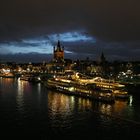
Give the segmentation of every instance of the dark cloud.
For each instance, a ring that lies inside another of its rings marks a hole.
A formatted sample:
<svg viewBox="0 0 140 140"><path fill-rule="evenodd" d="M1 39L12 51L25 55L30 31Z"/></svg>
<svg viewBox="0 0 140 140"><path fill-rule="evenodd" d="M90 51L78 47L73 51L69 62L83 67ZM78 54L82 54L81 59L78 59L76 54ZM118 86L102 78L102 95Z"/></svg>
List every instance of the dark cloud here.
<svg viewBox="0 0 140 140"><path fill-rule="evenodd" d="M104 51L109 54L116 57L120 57L125 54L134 57L135 52L139 52L140 30L140 7L139 9L140 2L136 0L102 0L87 0L83 1L79 0L70 0L72 1L60 0L59 1L53 0L0 0L0 43L4 43L15 42L19 43L19 47L28 46L32 46L37 47L40 43L26 43L28 44L22 42L23 39L29 39L41 37L45 39L50 39L50 43L55 44L48 36L54 34L59 34L67 32L79 31L83 30L82 34L93 37L97 39L97 43L89 42L88 41L83 43L82 41L65 43L66 49L74 53L81 52L81 56L85 55L89 55L97 53ZM136 57L139 59L139 56ZM130 55L130 51L132 54ZM133 50L136 49L137 51Z"/></svg>
<svg viewBox="0 0 140 140"><path fill-rule="evenodd" d="M69 1L61 0L58 1L52 0L47 1L43 0L31 0L27 1L23 0L11 0L13 1L4 0L0 5L0 16L1 20L0 25L0 35L3 40L8 38L15 39L19 37L27 37L39 35L45 33L50 33L63 32L79 28L83 28L87 29L87 31L93 35L103 39L122 40L139 40L140 32L140 10L139 6L140 2L133 0L113 0L115 1L108 0L104 1L94 0L89 0L83 1L79 0L75 1L73 0Z"/></svg>

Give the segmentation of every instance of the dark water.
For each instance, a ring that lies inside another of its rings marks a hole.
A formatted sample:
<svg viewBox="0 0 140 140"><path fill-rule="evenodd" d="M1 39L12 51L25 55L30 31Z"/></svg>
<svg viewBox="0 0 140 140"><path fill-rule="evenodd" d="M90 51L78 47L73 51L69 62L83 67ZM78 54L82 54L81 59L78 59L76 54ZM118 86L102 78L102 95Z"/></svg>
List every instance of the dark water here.
<svg viewBox="0 0 140 140"><path fill-rule="evenodd" d="M128 138L139 139L140 133L140 95L131 95L130 99L126 101L116 100L114 104L111 105L93 101L73 96L69 96L59 93L50 91L46 89L43 85L39 84L32 84L25 81L21 81L17 79L4 78L0 78L0 134L3 139L9 138L14 139L37 139L41 140L56 139L83 139L115 139Z"/></svg>

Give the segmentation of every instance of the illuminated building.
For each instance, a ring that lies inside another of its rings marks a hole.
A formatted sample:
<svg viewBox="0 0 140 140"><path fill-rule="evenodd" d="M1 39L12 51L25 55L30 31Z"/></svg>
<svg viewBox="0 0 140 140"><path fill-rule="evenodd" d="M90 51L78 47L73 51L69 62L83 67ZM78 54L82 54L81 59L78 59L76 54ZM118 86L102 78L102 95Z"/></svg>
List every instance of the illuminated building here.
<svg viewBox="0 0 140 140"><path fill-rule="evenodd" d="M63 48L60 44L60 42L59 39L56 47L54 47L54 61L60 63L58 62L63 62L64 60L64 46Z"/></svg>
<svg viewBox="0 0 140 140"><path fill-rule="evenodd" d="M53 54L53 64L52 68L53 72L58 73L59 72L63 72L64 70L64 48L65 47L61 46L59 39L57 44L58 45L54 47Z"/></svg>

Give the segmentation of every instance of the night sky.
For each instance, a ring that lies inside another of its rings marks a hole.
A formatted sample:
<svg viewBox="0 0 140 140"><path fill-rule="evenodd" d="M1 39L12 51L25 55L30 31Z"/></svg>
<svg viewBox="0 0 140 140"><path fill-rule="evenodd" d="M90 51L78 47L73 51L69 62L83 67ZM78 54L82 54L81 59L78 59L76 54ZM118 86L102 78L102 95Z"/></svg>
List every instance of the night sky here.
<svg viewBox="0 0 140 140"><path fill-rule="evenodd" d="M10 0L1 0L0 3L0 60L2 61L33 62L47 61L52 58L53 48L56 44L59 39L62 45L65 49L65 58L76 59L85 59L88 57L93 60L98 60L102 52L103 52L107 60L124 60L128 61L140 60L140 2L137 0L68 0Z"/></svg>

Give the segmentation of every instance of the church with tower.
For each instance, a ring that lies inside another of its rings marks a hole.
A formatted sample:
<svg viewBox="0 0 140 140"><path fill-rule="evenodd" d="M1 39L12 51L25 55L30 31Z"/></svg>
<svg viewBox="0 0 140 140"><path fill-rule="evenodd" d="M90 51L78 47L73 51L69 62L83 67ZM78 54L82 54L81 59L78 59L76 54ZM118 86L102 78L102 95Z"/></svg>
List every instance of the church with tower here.
<svg viewBox="0 0 140 140"><path fill-rule="evenodd" d="M57 45L58 46L54 46L53 53L53 61L57 63L62 63L64 60L64 48L65 47L61 46L59 39Z"/></svg>
<svg viewBox="0 0 140 140"><path fill-rule="evenodd" d="M61 45L59 39L56 46L54 46L53 50L53 54L52 69L53 73L59 73L60 71L60 73L64 71L65 68L64 63L65 65L64 56L64 47Z"/></svg>

